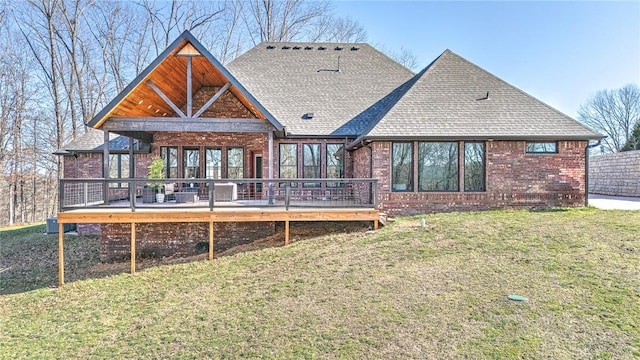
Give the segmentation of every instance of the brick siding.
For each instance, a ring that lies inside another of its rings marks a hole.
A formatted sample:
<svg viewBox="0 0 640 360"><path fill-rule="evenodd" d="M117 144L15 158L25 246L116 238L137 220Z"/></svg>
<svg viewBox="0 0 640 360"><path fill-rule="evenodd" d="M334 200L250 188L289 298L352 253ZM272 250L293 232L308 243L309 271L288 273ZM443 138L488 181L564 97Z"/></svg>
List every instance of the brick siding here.
<svg viewBox="0 0 640 360"><path fill-rule="evenodd" d="M136 254L138 258L152 258L172 256L177 257L190 256L208 252L209 232L209 223L142 223L136 225ZM244 222L240 223L214 223L214 251L218 252L226 250L234 246L250 243L258 239L275 234L275 222ZM100 261L107 262L122 261L130 258L130 241L131 224L103 224L100 245Z"/></svg>
<svg viewBox="0 0 640 360"><path fill-rule="evenodd" d="M486 143L486 192L394 192L390 191L391 167L391 142L375 142L371 144L373 155L373 177L379 178L378 203L380 210L393 214L411 214L458 211L517 208L544 208L562 206L583 206L585 202L585 141L559 141L557 154L525 154L525 141L495 141ZM363 172L366 165L366 152L365 148L356 150L356 164L357 172ZM415 164L413 184L417 184L417 164Z"/></svg>

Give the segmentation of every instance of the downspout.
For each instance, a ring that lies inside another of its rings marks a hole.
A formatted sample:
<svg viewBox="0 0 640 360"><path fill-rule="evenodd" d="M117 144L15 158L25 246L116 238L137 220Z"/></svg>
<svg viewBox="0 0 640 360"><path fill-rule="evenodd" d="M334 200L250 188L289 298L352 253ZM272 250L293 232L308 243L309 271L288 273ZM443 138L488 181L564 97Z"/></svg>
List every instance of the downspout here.
<svg viewBox="0 0 640 360"><path fill-rule="evenodd" d="M601 145L602 139L599 139L596 143L592 144L588 144L586 148L585 149L585 207L589 205L588 197L589 193L589 155L590 149Z"/></svg>

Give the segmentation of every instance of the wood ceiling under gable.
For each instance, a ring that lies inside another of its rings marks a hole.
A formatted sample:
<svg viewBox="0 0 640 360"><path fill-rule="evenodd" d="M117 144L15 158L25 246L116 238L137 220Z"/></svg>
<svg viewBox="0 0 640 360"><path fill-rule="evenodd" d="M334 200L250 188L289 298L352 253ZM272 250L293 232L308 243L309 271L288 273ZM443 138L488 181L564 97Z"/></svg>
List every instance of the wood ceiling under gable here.
<svg viewBox="0 0 640 360"><path fill-rule="evenodd" d="M186 53L192 53L195 49L185 38L180 45L176 47L172 53L159 63L157 67L145 78L118 104L114 108L106 118L111 117L176 117L180 116L146 83L151 80L178 108L184 108L187 101L187 56L177 54L184 48ZM202 86L223 87L228 81L218 69L204 56L192 56L192 94L197 93ZM241 102L258 118L265 118L234 85L229 90ZM192 113L196 113L200 109L194 108Z"/></svg>

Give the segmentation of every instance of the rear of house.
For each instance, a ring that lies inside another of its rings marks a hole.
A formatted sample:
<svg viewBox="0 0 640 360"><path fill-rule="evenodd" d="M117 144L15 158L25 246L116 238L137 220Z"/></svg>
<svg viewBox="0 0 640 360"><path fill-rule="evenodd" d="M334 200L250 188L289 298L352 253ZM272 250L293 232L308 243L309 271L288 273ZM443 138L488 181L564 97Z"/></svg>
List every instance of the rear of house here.
<svg viewBox="0 0 640 360"><path fill-rule="evenodd" d="M165 208L184 202L212 210L214 206L353 207L373 208L392 215L450 211L585 205L585 154L589 142L602 136L448 50L416 75L367 44L307 43L262 43L223 67L189 32L184 33L87 125L94 129L65 147L63 191L61 195L61 211L92 205L102 207L125 203L133 210L144 194L148 167L156 156L164 160L165 183L172 183ZM137 242L151 255L191 255L204 247L209 229L206 223L143 224ZM217 250L275 233L274 221L216 222ZM129 256L129 224L80 224L81 233L101 233L101 259L110 260Z"/></svg>

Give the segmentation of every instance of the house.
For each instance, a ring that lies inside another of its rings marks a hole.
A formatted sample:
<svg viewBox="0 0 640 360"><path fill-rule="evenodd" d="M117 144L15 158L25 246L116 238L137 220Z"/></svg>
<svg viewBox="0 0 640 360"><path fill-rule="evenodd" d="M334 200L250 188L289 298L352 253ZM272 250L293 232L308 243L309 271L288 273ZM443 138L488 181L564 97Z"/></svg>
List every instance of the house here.
<svg viewBox="0 0 640 360"><path fill-rule="evenodd" d="M101 259L106 261L130 256L136 243L150 255L188 255L204 249L215 225L207 213L221 206L290 206L321 208L323 204L372 209L394 215L450 211L567 206L585 206L585 171L588 142L602 136L447 49L417 75L367 44L309 43L261 43L224 67L188 32L184 33L87 124L94 130L65 147L60 213L64 221L91 221L93 213L76 212L91 205L111 209L123 204L130 218L142 216L136 207L143 194L148 164L158 155L164 160L166 176L197 207L208 217L172 223L167 217L157 223L115 222L112 216L101 225L78 225L81 232L101 232ZM218 249L273 234L276 221L235 221L233 217L215 224ZM225 186L234 195L221 202L213 195ZM167 202L162 208L178 206Z"/></svg>

